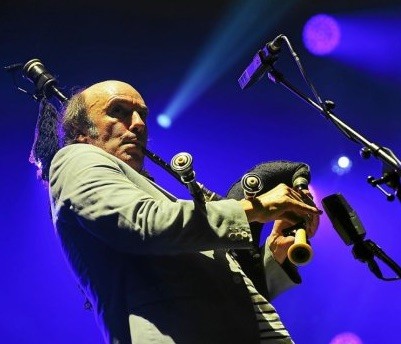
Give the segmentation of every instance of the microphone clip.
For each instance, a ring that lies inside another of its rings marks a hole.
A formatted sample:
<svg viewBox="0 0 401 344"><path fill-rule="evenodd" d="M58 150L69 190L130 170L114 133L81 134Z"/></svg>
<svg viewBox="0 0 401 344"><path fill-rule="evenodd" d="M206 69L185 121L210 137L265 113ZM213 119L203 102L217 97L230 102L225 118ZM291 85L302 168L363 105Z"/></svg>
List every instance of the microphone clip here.
<svg viewBox="0 0 401 344"><path fill-rule="evenodd" d="M277 47L272 43L267 43L262 49L257 52L257 53L262 64L268 67L271 67L277 61L278 57L278 55L279 51L280 53L281 47Z"/></svg>
<svg viewBox="0 0 401 344"><path fill-rule="evenodd" d="M385 281L393 281L401 279L401 267L393 260L376 244L372 240L366 239L368 240L362 240L355 242L352 251L354 258L362 262L363 263L367 263L369 270L378 278ZM375 259L375 257L379 258L383 262L394 272L396 273L397 277L384 277L384 276L378 264Z"/></svg>

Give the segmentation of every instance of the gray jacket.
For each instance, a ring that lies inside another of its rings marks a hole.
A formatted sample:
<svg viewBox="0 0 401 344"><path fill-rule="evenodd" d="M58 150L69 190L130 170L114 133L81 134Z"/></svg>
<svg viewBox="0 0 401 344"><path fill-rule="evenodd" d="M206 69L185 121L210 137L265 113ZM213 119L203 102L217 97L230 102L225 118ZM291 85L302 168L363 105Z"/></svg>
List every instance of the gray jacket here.
<svg viewBox="0 0 401 344"><path fill-rule="evenodd" d="M85 144L74 144L61 149L53 159L50 172L50 196L54 226L63 250L75 276L92 305L99 325L107 343L205 343L209 344L220 343L258 343L258 328L248 291L238 271L234 270L235 262L227 250L234 249L248 249L252 247L252 238L244 211L234 199L206 203L205 207L198 206L191 200L179 200L113 156L94 146ZM267 251L263 258L266 274L266 281L270 299L294 284Z"/></svg>

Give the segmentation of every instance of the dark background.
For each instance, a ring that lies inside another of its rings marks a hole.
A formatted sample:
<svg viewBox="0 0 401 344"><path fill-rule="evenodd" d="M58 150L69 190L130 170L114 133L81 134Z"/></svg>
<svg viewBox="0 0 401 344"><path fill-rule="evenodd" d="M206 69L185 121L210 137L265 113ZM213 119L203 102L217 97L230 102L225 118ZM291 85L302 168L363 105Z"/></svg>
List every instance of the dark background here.
<svg viewBox="0 0 401 344"><path fill-rule="evenodd" d="M140 1L7 1L0 3L0 64L4 66L39 58L57 78L63 91L108 79L117 79L131 83L141 92L151 110L149 148L168 161L179 151L192 153L197 179L221 195L250 167L264 161L283 159L307 162L312 170L312 189L318 204L326 195L341 192L357 211L365 226L367 237L377 243L395 262L401 262L399 235L401 229L400 202L388 202L382 194L365 182L368 175L379 177L382 171L382 163L374 158L365 161L359 157L360 144L353 143L314 109L266 77L249 89L241 91L237 80L258 49L282 32L289 38L311 79L323 98L336 101L336 115L371 141L390 148L399 156L401 126L399 104L401 93L401 66L397 60L390 66L387 58L401 56L400 42L386 34L385 28L395 33L401 30L401 1L392 1L265 1L263 7L260 1L166 1L160 0ZM0 220L0 264L1 341L9 343L100 343L101 337L92 314L83 309L83 299L65 263L53 231L48 209L47 192L36 177L35 167L28 162L39 105L15 89L11 74L4 72L0 76L0 92L2 111L0 118L2 189ZM385 282L375 278L366 265L354 259L350 247L345 246L323 214L319 232L313 240L314 256L310 264L300 268L304 284L277 298L274 302L297 344L359 344L351 341L336 342L332 339L339 333L354 332L364 344L397 343L401 309L400 282ZM312 55L303 47L302 30L308 18L318 12L359 23L357 37L347 49L352 59ZM214 67L203 72L204 79L192 90L199 93L182 111L168 130L158 127L156 115L163 111L191 72L206 60ZM305 92L309 93L287 50L284 47L276 66L285 76ZM149 161L146 165L162 186L181 197L190 198L188 192L164 171ZM340 177L331 171L331 161L343 153L354 161L351 172ZM217 55L209 43L229 26L234 18L241 18L217 44L222 54ZM33 86L17 74L18 84L29 90ZM387 277L393 273L382 266Z"/></svg>

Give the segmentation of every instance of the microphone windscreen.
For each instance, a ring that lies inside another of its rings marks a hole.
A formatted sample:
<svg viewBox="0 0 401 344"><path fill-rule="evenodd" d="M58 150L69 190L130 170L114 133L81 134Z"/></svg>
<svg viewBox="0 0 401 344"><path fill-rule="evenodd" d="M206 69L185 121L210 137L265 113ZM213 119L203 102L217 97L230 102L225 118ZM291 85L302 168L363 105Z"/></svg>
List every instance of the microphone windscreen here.
<svg viewBox="0 0 401 344"><path fill-rule="evenodd" d="M338 193L327 196L322 199L322 205L333 226L346 245L350 245L360 241L365 237L366 233L361 221L354 210L346 200L342 194Z"/></svg>

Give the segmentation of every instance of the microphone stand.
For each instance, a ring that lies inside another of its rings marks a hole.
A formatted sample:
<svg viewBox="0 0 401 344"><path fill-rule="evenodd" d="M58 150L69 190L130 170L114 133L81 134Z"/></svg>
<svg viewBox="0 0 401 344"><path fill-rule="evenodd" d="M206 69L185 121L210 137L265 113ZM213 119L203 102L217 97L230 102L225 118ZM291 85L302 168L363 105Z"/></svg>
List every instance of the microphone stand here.
<svg viewBox="0 0 401 344"><path fill-rule="evenodd" d="M341 120L330 110L335 107L334 103L330 101L326 101L321 104L320 105L294 87L289 81L284 78L283 74L278 71L271 65L268 74L270 80L283 86L292 93L317 110L327 119L330 121L351 140L362 145L361 154L362 158L368 158L372 155L383 162L384 172L383 177L376 179L369 177L368 182L373 186L377 187L386 195L388 200L392 201L396 196L401 203L401 186L400 182L401 170L401 162L390 149L381 146L369 140ZM387 192L379 186L384 183L394 189L394 195Z"/></svg>
<svg viewBox="0 0 401 344"><path fill-rule="evenodd" d="M401 162L391 150L370 141L348 125L342 121L331 111L335 106L334 102L328 100L322 101L322 100L306 73L297 54L294 50L289 40L286 36L281 34L273 41L278 46L285 42L291 53L304 80L311 90L317 102L314 101L294 87L274 66L279 48L274 52L258 54L256 60L254 59L252 63L243 74L238 81L242 88L250 86L243 79L250 80L257 75L257 81L266 73L271 81L282 85L288 90L320 112L325 118L329 120L352 141L362 144L363 148L359 151L362 158L368 158L372 155L381 160L383 163L382 177L376 179L370 175L367 179L368 183L377 188L384 193L388 200L393 201L396 196L401 203L401 185L400 181L401 171ZM394 190L394 194L388 192L380 186L385 184Z"/></svg>
<svg viewBox="0 0 401 344"><path fill-rule="evenodd" d="M366 262L369 268L374 275L378 278L387 281L392 281L401 279L401 267L393 260L376 244L370 240L358 240L354 245L352 252L355 258L362 262ZM385 263L389 267L396 273L398 277L388 278L384 277L377 263L374 259L375 256Z"/></svg>
<svg viewBox="0 0 401 344"><path fill-rule="evenodd" d="M292 93L317 110L328 120L332 122L339 130L351 140L363 146L360 153L363 158L368 158L372 155L383 162L383 177L375 179L369 175L367 180L369 184L376 187L386 195L388 201L393 201L396 195L398 199L401 203L401 185L400 181L401 171L401 162L391 150L370 141L337 117L332 111L335 106L334 102L328 100L322 101L315 88L307 76L298 56L292 47L287 37L281 34L281 39L286 42L289 49L296 62L299 69L305 81L310 87L315 98L317 99L318 103L314 101L300 91L286 79L278 70L274 68L274 63L267 59L261 61L267 67L267 73L270 80L283 86ZM379 278L387 281L391 281L401 279L401 267L395 262L379 247L372 240L359 240L354 243L353 252L355 258L363 262L367 262L370 270ZM375 256L388 265L398 276L394 278L385 278L381 272L379 267L374 258ZM394 194L386 192L380 185L384 183L394 190Z"/></svg>

